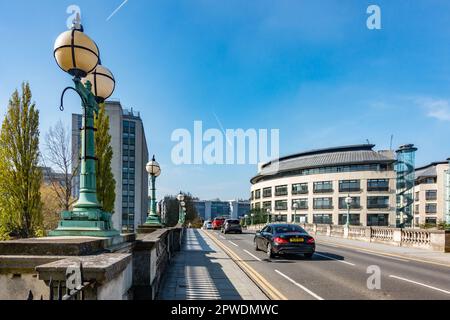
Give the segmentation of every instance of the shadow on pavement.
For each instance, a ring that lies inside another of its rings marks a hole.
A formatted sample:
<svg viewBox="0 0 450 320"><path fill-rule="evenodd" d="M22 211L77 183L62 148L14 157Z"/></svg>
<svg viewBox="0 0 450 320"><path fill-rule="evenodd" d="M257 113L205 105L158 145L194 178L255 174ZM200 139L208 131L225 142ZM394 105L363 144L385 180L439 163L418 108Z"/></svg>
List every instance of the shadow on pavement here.
<svg viewBox="0 0 450 320"><path fill-rule="evenodd" d="M221 260L229 260L229 258L213 256L219 253L208 244L196 229L187 229L184 235L183 243L181 252L174 258L165 276L156 300L242 300L241 295L225 273L222 266L219 262Z"/></svg>

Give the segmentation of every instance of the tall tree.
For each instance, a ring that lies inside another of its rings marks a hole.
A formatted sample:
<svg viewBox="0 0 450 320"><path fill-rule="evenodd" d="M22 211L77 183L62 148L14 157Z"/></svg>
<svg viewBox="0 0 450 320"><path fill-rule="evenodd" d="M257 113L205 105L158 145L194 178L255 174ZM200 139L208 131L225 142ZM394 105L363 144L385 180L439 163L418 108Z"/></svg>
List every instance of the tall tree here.
<svg viewBox="0 0 450 320"><path fill-rule="evenodd" d="M79 161L73 162L79 155L78 150L74 156L72 153L72 149L70 146L70 136L69 132L60 119L47 133L45 141L46 152L43 158L47 177L49 178L51 187L56 196L62 210L69 211L75 200L72 196L74 185L74 180L78 173L79 166L77 165ZM54 167L57 171L53 171Z"/></svg>
<svg viewBox="0 0 450 320"><path fill-rule="evenodd" d="M111 136L109 132L109 117L106 113L104 104L100 104L100 109L97 117L94 122L97 129L95 136L96 156L98 160L96 164L97 194L100 202L104 211L114 213L114 204L116 195L115 192L116 182L112 170L111 165L113 154L113 150L111 146Z"/></svg>
<svg viewBox="0 0 450 320"><path fill-rule="evenodd" d="M28 83L23 83L21 96L16 89L10 100L5 118L2 124L0 135L0 215L3 232L11 235L25 238L38 235L41 230L42 220L42 206L40 190L42 179L42 172L39 166L39 113L34 102L31 102L32 94Z"/></svg>

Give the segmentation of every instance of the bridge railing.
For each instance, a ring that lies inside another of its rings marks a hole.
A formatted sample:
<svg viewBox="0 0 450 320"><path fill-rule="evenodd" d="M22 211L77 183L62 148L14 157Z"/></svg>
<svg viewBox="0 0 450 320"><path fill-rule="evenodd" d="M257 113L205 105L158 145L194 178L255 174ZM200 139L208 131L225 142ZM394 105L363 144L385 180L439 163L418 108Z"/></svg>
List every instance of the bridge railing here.
<svg viewBox="0 0 450 320"><path fill-rule="evenodd" d="M395 246L411 247L443 252L450 252L450 231L415 229L403 229L387 227L372 227L350 226L349 227L343 226L324 224L300 224L307 232L313 235L317 235L358 240L362 241L387 244ZM264 228L265 224L248 226L248 230L256 231Z"/></svg>

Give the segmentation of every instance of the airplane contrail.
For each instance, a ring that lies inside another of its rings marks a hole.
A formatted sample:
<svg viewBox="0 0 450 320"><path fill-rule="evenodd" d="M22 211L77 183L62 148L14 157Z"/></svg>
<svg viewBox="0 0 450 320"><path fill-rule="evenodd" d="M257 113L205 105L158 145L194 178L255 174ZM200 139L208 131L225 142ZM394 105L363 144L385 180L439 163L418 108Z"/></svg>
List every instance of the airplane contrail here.
<svg viewBox="0 0 450 320"><path fill-rule="evenodd" d="M116 9L113 12L106 20L107 21L109 21L123 6L130 0L124 0L122 4Z"/></svg>

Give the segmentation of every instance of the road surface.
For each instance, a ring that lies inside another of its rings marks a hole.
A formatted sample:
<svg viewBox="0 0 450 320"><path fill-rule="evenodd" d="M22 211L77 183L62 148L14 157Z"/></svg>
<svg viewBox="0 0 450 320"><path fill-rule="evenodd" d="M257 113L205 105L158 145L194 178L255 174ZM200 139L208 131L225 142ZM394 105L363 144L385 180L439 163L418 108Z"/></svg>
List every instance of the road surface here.
<svg viewBox="0 0 450 320"><path fill-rule="evenodd" d="M254 233L224 235L217 231L202 231L241 260L254 271L262 277L257 284L261 286L269 285L283 297L290 300L350 300L354 299L371 300L382 300L389 299L400 300L417 299L450 300L450 268L442 265L436 265L395 257L361 251L357 249L344 248L329 244L318 243L314 257L310 260L305 259L301 256L280 258L269 260L265 252L255 251L253 243ZM380 270L379 282L374 274L374 270ZM381 289L372 288L379 283ZM371 277L369 282L371 289L367 286L369 277Z"/></svg>

